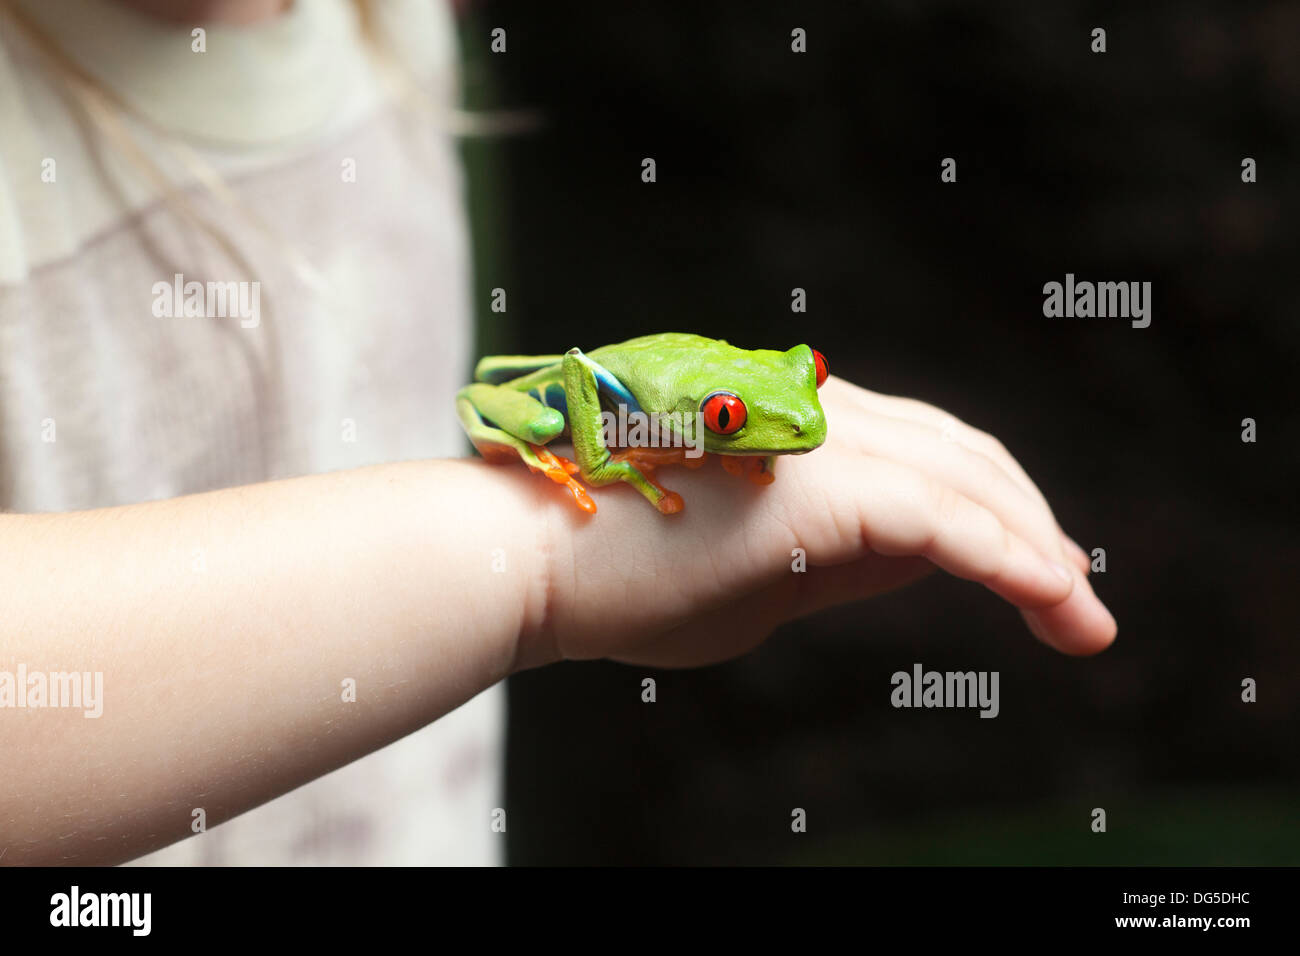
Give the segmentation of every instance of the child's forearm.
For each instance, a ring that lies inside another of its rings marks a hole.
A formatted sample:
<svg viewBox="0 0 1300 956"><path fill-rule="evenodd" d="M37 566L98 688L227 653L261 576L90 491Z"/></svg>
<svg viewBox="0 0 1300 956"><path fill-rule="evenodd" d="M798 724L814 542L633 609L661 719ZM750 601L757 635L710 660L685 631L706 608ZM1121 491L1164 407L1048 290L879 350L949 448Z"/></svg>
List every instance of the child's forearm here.
<svg viewBox="0 0 1300 956"><path fill-rule="evenodd" d="M508 675L514 666L519 632L545 612L544 572L526 514L534 485L524 476L469 460L390 465L253 486L139 505L71 515L0 515L0 863L113 863L190 835L194 809L203 808L209 827L416 730ZM102 673L102 697L78 707L52 707L73 671L91 696ZM42 707L34 689L44 680L49 686Z"/></svg>

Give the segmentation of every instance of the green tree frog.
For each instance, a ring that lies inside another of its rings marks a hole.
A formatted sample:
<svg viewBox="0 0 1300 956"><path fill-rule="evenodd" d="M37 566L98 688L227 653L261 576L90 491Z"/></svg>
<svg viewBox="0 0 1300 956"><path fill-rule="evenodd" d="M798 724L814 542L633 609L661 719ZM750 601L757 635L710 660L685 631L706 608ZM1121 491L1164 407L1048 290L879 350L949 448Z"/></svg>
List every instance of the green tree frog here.
<svg viewBox="0 0 1300 956"><path fill-rule="evenodd" d="M811 452L825 441L828 426L816 392L829 376L825 357L805 344L786 350L745 350L722 341L685 333L660 333L584 352L575 348L562 355L485 357L475 368L475 381L457 393L458 417L478 452L492 463L519 461L566 487L579 507L594 515L597 507L576 475L593 487L624 481L638 490L664 515L682 511L682 498L654 480L654 469L667 463L698 467L708 452L719 456L726 471L763 485L772 482L775 456ZM571 439L577 462L557 456L544 446L560 436Z"/></svg>

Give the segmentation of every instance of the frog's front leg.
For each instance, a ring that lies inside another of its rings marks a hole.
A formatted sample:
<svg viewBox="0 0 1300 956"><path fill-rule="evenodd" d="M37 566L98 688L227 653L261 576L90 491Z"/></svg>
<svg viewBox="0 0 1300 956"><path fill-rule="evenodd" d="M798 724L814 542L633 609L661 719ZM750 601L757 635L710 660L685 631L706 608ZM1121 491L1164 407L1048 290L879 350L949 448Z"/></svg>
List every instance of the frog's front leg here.
<svg viewBox="0 0 1300 956"><path fill-rule="evenodd" d="M653 454L658 449L630 449L615 456L605 444L597 377L589 359L579 349L571 349L563 358L563 370L570 431L581 476L594 485L600 486L623 480L639 490L662 514L673 514L682 511L683 503L680 495L666 489L651 478L653 465L660 462L660 456Z"/></svg>
<svg viewBox="0 0 1300 956"><path fill-rule="evenodd" d="M531 469L568 488L578 506L588 513L595 513L596 507L584 487L571 476L578 470L577 465L549 451L544 445L562 432L565 420L558 410L548 408L525 393L503 386L478 383L464 387L457 395L457 412L464 429L483 458L495 464L519 459Z"/></svg>

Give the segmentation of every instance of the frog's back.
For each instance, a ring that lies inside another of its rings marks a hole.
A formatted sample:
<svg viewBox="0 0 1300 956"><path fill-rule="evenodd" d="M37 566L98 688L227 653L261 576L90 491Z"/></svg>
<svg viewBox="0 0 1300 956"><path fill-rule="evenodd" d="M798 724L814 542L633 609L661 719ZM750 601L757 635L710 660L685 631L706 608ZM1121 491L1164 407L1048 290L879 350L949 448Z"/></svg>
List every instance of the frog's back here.
<svg viewBox="0 0 1300 956"><path fill-rule="evenodd" d="M624 342L595 349L589 355L598 362L602 354L607 355L618 352L626 352L630 354L664 351L677 351L696 350L720 345L725 346L725 342L690 333L667 332L647 335L631 339Z"/></svg>
<svg viewBox="0 0 1300 956"><path fill-rule="evenodd" d="M674 378L675 374L694 368L702 362L715 361L721 356L741 352L723 341L687 333L661 333L632 339L625 342L596 349L588 355L630 386L639 381L654 380L666 383Z"/></svg>

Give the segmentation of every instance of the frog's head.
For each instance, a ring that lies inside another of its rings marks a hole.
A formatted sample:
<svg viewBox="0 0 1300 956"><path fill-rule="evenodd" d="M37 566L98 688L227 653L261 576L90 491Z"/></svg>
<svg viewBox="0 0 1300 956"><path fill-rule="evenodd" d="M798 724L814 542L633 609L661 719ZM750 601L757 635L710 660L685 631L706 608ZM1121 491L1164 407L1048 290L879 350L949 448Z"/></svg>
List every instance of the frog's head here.
<svg viewBox="0 0 1300 956"><path fill-rule="evenodd" d="M828 377L828 366L821 353L803 344L786 351L733 349L700 368L697 404L705 452L738 455L798 454L814 450L825 441L828 426L816 392Z"/></svg>

